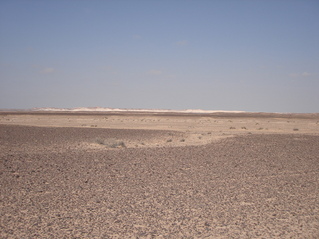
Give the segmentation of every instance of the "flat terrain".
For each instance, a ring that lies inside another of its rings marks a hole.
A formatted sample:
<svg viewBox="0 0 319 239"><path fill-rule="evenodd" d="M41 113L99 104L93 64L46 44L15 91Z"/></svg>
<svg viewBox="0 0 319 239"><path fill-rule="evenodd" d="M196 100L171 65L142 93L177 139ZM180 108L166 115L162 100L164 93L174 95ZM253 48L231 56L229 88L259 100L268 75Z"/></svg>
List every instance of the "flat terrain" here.
<svg viewBox="0 0 319 239"><path fill-rule="evenodd" d="M0 112L0 216L0 238L319 238L319 114L307 114L195 114L69 113Z"/></svg>

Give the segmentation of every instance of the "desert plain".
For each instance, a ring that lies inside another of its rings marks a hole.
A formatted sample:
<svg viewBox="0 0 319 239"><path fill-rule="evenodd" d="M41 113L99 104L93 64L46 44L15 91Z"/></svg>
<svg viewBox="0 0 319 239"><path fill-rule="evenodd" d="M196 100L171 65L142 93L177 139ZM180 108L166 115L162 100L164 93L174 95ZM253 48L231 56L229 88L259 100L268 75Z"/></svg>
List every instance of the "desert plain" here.
<svg viewBox="0 0 319 239"><path fill-rule="evenodd" d="M319 114L232 113L165 113L143 112L81 112L1 111L0 116L0 238L319 238Z"/></svg>

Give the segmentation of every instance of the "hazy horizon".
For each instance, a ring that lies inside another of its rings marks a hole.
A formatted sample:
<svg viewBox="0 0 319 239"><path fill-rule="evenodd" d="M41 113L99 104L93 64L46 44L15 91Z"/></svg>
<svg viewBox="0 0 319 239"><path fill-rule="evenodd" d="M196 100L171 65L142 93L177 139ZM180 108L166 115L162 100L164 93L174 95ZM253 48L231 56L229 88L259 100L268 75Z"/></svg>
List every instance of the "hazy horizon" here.
<svg viewBox="0 0 319 239"><path fill-rule="evenodd" d="M244 1L227 0L223 1L193 0L149 1L142 0L128 1L74 1L5 0L0 2L0 109L29 109L39 107L71 108L82 107L99 107L129 109L163 109L182 110L191 109L260 112L319 113L319 1L311 0L302 1L294 0Z"/></svg>

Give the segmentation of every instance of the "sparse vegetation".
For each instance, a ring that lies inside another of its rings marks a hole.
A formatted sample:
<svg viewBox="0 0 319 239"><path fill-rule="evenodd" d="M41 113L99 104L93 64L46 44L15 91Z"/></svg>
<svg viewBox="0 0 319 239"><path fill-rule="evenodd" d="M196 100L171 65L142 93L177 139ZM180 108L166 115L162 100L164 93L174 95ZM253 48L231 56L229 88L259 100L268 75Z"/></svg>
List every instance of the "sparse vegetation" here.
<svg viewBox="0 0 319 239"><path fill-rule="evenodd" d="M299 131L299 129L298 128L294 128L293 131Z"/></svg>
<svg viewBox="0 0 319 239"><path fill-rule="evenodd" d="M231 129L236 129L236 128L232 126L232 127L229 128Z"/></svg>
<svg viewBox="0 0 319 239"><path fill-rule="evenodd" d="M246 130L248 128L244 127L242 127L240 128Z"/></svg>
<svg viewBox="0 0 319 239"><path fill-rule="evenodd" d="M103 145L109 148L126 148L126 146L124 142L122 141L111 138L107 139L99 138L97 138L95 142L100 145Z"/></svg>
<svg viewBox="0 0 319 239"><path fill-rule="evenodd" d="M185 142L185 139L181 139L180 142Z"/></svg>
<svg viewBox="0 0 319 239"><path fill-rule="evenodd" d="M167 142L172 142L172 139L168 139Z"/></svg>
<svg viewBox="0 0 319 239"><path fill-rule="evenodd" d="M105 140L101 138L98 138L94 141L96 141L96 143L103 145L104 145L105 141Z"/></svg>

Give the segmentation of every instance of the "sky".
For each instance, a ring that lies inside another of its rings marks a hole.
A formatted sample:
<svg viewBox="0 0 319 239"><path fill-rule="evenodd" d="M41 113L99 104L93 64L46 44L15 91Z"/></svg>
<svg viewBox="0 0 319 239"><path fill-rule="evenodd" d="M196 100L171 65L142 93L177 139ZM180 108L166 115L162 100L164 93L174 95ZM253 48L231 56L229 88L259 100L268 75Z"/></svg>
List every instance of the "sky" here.
<svg viewBox="0 0 319 239"><path fill-rule="evenodd" d="M256 112L284 112L307 113L319 112L319 0L313 0L56 0L44 1L38 0L0 0L0 109L29 109L35 107L53 107L62 108L85 107L99 107L145 109L173 109L234 110Z"/></svg>

